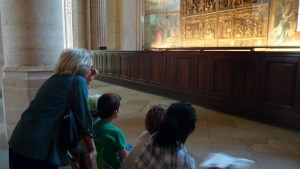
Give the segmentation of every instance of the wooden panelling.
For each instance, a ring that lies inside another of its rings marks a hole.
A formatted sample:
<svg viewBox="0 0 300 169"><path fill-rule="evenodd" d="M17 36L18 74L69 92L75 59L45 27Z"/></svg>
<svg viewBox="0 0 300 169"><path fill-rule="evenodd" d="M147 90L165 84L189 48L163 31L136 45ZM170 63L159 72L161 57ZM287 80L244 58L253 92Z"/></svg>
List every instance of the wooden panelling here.
<svg viewBox="0 0 300 169"><path fill-rule="evenodd" d="M165 84L168 88L169 87L173 88L174 86L174 82L175 72L174 68L175 62L175 58L172 54L172 52L166 52L165 55L165 63L164 67L165 71Z"/></svg>
<svg viewBox="0 0 300 169"><path fill-rule="evenodd" d="M137 80L140 81L144 81L146 82L147 75L148 71L147 73L147 68L149 61L148 63L149 58L148 60L148 55L144 53L141 54L136 58L137 62L136 67L137 67L136 71L137 69Z"/></svg>
<svg viewBox="0 0 300 169"><path fill-rule="evenodd" d="M157 85L163 84L164 80L165 71L164 66L165 65L164 60L164 56L160 55L152 55L149 59L150 62L149 65L150 72L149 77L149 82L152 83L159 84Z"/></svg>
<svg viewBox="0 0 300 169"><path fill-rule="evenodd" d="M131 53L129 57L130 77L128 78L134 80L137 79L137 54L133 53Z"/></svg>
<svg viewBox="0 0 300 169"><path fill-rule="evenodd" d="M114 59L115 54L113 53L108 53L105 58L105 66L106 64L105 68L105 72L107 75L111 75L113 76L115 72L115 70L114 72L116 66L115 65L115 61L114 63L115 57Z"/></svg>
<svg viewBox="0 0 300 169"><path fill-rule="evenodd" d="M131 52L127 51L110 51L98 52L94 61L95 67L100 68L104 68L105 74L98 77L98 79L122 85L136 89L178 99L184 99L200 105L206 106L226 112L246 117L251 117L283 126L295 128L300 130L300 52L255 52L251 51L247 52L231 51L222 52L216 51L162 51L158 52L144 51L135 51Z"/></svg>
<svg viewBox="0 0 300 169"><path fill-rule="evenodd" d="M122 53L118 56L120 56L120 77L123 78L129 78L130 74L129 76L130 68L130 57L129 55L128 57L129 53Z"/></svg>
<svg viewBox="0 0 300 169"><path fill-rule="evenodd" d="M186 90L186 89L193 90L195 82L195 73L196 59L194 56L190 55L176 55L176 59L175 66L176 67L175 72L175 87L178 88Z"/></svg>
<svg viewBox="0 0 300 169"><path fill-rule="evenodd" d="M197 59L197 63L196 80L196 89L200 91L204 92L208 90L209 80L209 70L207 62L206 57L202 56L204 57L198 57Z"/></svg>
<svg viewBox="0 0 300 169"><path fill-rule="evenodd" d="M300 84L300 66L299 68L300 64L299 66L300 62L300 58L298 58L297 63L297 71L296 82L295 87L296 85L295 98L295 109L299 120L298 123L300 126L300 86L299 88Z"/></svg>
<svg viewBox="0 0 300 169"><path fill-rule="evenodd" d="M93 66L99 70L106 71L106 67L107 65L105 61L106 59L106 55L108 54L104 53L96 53L93 58Z"/></svg>
<svg viewBox="0 0 300 169"><path fill-rule="evenodd" d="M239 73L239 84L240 88L238 92L239 92L239 98L242 102L250 104L258 104L259 86L261 82L261 74L259 74L260 70L260 67L259 69L260 64L257 57L242 57L241 56L240 61L238 66L240 70Z"/></svg>
<svg viewBox="0 0 300 169"><path fill-rule="evenodd" d="M298 64L296 60L292 59L284 58L284 61L277 58L267 58L264 60L263 83L263 91L262 96L263 100L263 104L270 105L281 106L289 108L294 108L295 104L296 85L297 69Z"/></svg>
<svg viewBox="0 0 300 169"><path fill-rule="evenodd" d="M234 87L236 78L235 77L235 73L236 61L234 57L228 56L213 56L212 67L212 92L221 96L233 97L234 91L232 90L236 87L235 85Z"/></svg>

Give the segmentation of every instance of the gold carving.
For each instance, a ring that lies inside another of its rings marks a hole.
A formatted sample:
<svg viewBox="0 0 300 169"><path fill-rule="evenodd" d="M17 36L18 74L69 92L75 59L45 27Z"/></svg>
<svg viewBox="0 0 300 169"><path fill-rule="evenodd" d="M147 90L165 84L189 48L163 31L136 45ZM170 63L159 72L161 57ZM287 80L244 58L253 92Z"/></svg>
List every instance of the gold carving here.
<svg viewBox="0 0 300 169"><path fill-rule="evenodd" d="M300 39L300 29L298 23L298 17L299 0L212 0L178 0L174 1L160 0L149 0L148 7L146 11L147 17L145 17L145 39L146 45L151 46L169 47L178 46L189 47L194 46L198 47L205 46L249 46L294 45L299 45ZM180 15L176 18L169 17L180 8ZM160 3L155 2L164 2L166 5L162 5L166 8L161 12ZM175 44L175 40L180 38L179 42ZM169 20L177 24L171 25ZM170 1L172 5L167 5ZM160 38L162 43L158 43Z"/></svg>
<svg viewBox="0 0 300 169"><path fill-rule="evenodd" d="M203 24L202 18L198 17L192 17L194 18L189 18L185 23L186 26L185 27L186 32L185 37L187 40L200 39L202 38Z"/></svg>
<svg viewBox="0 0 300 169"><path fill-rule="evenodd" d="M203 24L204 26L204 32L203 39L215 39L216 22L216 15L210 14L212 15L208 15L204 16Z"/></svg>
<svg viewBox="0 0 300 169"><path fill-rule="evenodd" d="M182 5L187 5L185 9L186 9L188 15L183 15L182 18L184 18L181 23L182 28L182 41L188 41L184 44L195 44L198 46L239 46L245 46L260 45L258 46L266 45L267 41L268 16L269 6L268 0L186 0L182 1Z"/></svg>
<svg viewBox="0 0 300 169"><path fill-rule="evenodd" d="M219 0L219 8L220 10L223 9L229 8L230 6L229 0Z"/></svg>
<svg viewBox="0 0 300 169"><path fill-rule="evenodd" d="M221 12L217 15L219 16L218 21L218 36L216 36L220 39L229 39L233 38L233 31L234 13L233 11L228 11L230 12Z"/></svg>

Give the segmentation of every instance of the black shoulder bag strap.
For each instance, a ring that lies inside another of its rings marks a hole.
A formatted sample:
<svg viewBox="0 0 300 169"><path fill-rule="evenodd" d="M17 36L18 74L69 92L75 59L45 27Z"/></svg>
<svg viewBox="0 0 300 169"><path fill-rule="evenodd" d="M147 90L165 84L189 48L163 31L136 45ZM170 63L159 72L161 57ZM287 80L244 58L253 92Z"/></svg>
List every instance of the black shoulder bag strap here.
<svg viewBox="0 0 300 169"><path fill-rule="evenodd" d="M71 107L75 91L75 89L77 81L77 75L75 75L74 79L73 79L71 91L69 98L68 105L68 110L70 110L73 108ZM65 118L63 119L68 118L69 114L68 112L70 111L66 111L64 117Z"/></svg>
<svg viewBox="0 0 300 169"><path fill-rule="evenodd" d="M87 169L87 168L84 161L83 154L81 154L80 150L76 147L67 151L69 152L68 154L70 162L70 165L74 167L74 168L81 169ZM71 107L74 96L76 84L77 83L77 79L78 75L75 75L72 86L70 95L69 97L68 108L70 111L72 107ZM76 112L73 111L74 115L74 118L79 124L80 125L76 127L78 127L82 125L80 121L77 117ZM64 117L64 118L68 118L69 114L67 112Z"/></svg>

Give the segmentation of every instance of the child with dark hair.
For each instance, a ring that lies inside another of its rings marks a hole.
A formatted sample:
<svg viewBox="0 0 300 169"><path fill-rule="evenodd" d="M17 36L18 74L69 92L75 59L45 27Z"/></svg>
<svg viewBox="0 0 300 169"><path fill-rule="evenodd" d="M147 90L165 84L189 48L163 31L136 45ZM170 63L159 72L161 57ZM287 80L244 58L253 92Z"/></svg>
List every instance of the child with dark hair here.
<svg viewBox="0 0 300 169"><path fill-rule="evenodd" d="M118 118L121 98L119 95L112 93L106 93L99 97L97 105L98 112L101 119L94 125L96 133L95 139L95 143L97 150L97 162L98 168L102 168L102 162L104 161L109 164L112 168L116 169L120 168L121 162L125 159L127 155L126 146L126 142L125 137L123 133L119 128L112 124L114 119Z"/></svg>
<svg viewBox="0 0 300 169"><path fill-rule="evenodd" d="M167 113L163 122L160 127L159 131L152 136L143 149L140 154L135 163L135 168L138 169L163 168L178 169L195 169L195 163L194 159L190 155L184 145L185 142L189 135L193 132L195 128L196 118L196 114L195 110L190 103L183 101L180 102L174 103L167 109Z"/></svg>
<svg viewBox="0 0 300 169"><path fill-rule="evenodd" d="M121 168L124 169L134 168L134 163L143 147L144 147L145 142L149 139L151 135L158 131L164 119L166 114L167 106L165 105L160 104L158 105L152 106L148 112L147 112L145 120L145 125L146 131L145 131L137 138L136 143L136 144L132 150L126 158L121 165Z"/></svg>

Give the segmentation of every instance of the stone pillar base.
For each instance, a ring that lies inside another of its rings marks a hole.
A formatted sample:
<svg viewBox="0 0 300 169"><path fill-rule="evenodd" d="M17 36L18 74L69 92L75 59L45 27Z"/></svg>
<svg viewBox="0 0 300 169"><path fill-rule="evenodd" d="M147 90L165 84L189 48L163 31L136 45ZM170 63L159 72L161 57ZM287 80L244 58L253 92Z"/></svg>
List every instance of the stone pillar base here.
<svg viewBox="0 0 300 169"><path fill-rule="evenodd" d="M48 78L53 74L53 67L4 67L3 72L2 87L3 99L4 121L6 138L8 141L10 137L13 130L21 116L23 112L28 106L31 100L34 98L37 91L44 81Z"/></svg>
<svg viewBox="0 0 300 169"><path fill-rule="evenodd" d="M100 46L99 49L102 50L107 50L107 46Z"/></svg>

